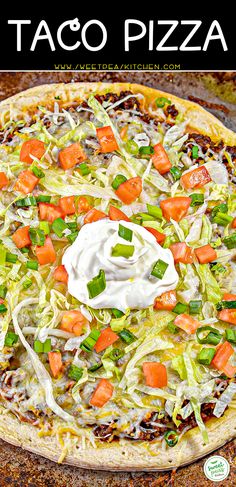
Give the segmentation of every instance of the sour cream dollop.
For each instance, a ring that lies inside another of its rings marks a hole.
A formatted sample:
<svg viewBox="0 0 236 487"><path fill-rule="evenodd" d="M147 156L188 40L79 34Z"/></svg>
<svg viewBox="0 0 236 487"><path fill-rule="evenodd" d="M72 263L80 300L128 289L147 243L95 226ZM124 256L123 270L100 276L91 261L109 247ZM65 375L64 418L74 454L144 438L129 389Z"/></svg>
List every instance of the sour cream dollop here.
<svg viewBox="0 0 236 487"><path fill-rule="evenodd" d="M126 308L135 309L143 309L153 304L156 297L167 291L175 289L178 282L178 275L175 269L172 253L169 249L163 249L156 241L155 237L143 227L134 223L123 221L112 221L108 219L103 219L96 222L84 225L81 229L74 243L66 251L63 257L62 262L68 273L68 292L81 302L90 306L95 309L108 308L117 308L125 313ZM105 272L106 282L106 290L90 300L87 286L88 282L98 275L101 269ZM134 246L133 256L128 258L112 256L112 249L117 243ZM151 276L152 269L159 258L168 264L166 271L162 279ZM132 242L123 239L118 235L119 224L133 231Z"/></svg>

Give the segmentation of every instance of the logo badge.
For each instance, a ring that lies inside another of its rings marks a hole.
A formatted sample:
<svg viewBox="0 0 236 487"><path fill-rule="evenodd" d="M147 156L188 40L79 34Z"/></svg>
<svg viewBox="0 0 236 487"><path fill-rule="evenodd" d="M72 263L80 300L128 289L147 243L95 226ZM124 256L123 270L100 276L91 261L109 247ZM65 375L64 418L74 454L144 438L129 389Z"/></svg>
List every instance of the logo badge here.
<svg viewBox="0 0 236 487"><path fill-rule="evenodd" d="M230 470L230 466L228 462L224 457L217 455L213 455L205 461L204 466L204 473L207 478L212 481L219 482L227 478L229 474Z"/></svg>

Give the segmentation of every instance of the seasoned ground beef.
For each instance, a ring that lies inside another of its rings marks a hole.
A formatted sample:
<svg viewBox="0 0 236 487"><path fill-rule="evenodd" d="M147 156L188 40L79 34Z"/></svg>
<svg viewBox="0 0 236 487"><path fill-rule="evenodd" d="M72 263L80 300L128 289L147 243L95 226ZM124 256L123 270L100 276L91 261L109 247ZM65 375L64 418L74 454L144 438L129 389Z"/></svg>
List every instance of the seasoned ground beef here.
<svg viewBox="0 0 236 487"><path fill-rule="evenodd" d="M110 92L104 95L97 95L95 96L98 101L102 104L104 101L112 104L127 96L132 95L132 92L128 91L121 91L119 95L114 93ZM138 110L140 107L139 100L135 97L130 97L130 98L119 105L114 109L122 109L129 110L134 109Z"/></svg>
<svg viewBox="0 0 236 487"><path fill-rule="evenodd" d="M178 114L179 113L174 104L170 105L168 105L165 110L165 112L168 117L169 114L172 118L176 118Z"/></svg>
<svg viewBox="0 0 236 487"><path fill-rule="evenodd" d="M113 440L114 436L114 428L112 428L111 424L102 424L104 425L99 425L94 428L93 432L96 438L97 438L101 441L109 442Z"/></svg>

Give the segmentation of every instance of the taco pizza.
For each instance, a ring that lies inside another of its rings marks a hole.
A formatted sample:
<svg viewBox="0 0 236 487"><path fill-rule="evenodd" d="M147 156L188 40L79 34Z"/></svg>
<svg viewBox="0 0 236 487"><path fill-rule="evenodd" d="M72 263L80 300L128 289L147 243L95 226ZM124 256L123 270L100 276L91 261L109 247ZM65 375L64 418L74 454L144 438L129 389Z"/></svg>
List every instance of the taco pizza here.
<svg viewBox="0 0 236 487"><path fill-rule="evenodd" d="M0 437L6 441L54 460L88 468L118 470L164 470L188 463L212 451L236 435L236 380L236 205L235 184L236 136L212 115L196 104L141 85L122 83L75 83L46 85L30 89L0 103L1 130L0 137Z"/></svg>

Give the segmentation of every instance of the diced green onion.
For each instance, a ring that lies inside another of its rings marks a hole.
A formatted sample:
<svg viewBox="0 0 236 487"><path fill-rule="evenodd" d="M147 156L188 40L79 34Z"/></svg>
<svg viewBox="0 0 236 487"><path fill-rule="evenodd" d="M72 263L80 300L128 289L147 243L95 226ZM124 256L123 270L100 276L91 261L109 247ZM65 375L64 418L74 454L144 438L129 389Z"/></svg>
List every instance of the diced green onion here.
<svg viewBox="0 0 236 487"><path fill-rule="evenodd" d="M220 273L224 274L227 270L222 264L218 263L217 264L213 264L211 267L211 271L215 273L216 274L222 274Z"/></svg>
<svg viewBox="0 0 236 487"><path fill-rule="evenodd" d="M34 270L38 270L38 263L37 261L29 260L28 260L26 264L26 267L29 269Z"/></svg>
<svg viewBox="0 0 236 487"><path fill-rule="evenodd" d="M43 353L43 342L42 342L39 340L35 340L34 343L34 351L37 353Z"/></svg>
<svg viewBox="0 0 236 487"><path fill-rule="evenodd" d="M217 214L218 212L226 214L228 211L228 205L225 203L221 203L221 204L214 206L211 213L212 218L214 218Z"/></svg>
<svg viewBox="0 0 236 487"><path fill-rule="evenodd" d="M155 101L156 104L158 108L164 108L164 107L167 103L168 105L171 104L171 101L165 97L158 97Z"/></svg>
<svg viewBox="0 0 236 487"><path fill-rule="evenodd" d="M151 146L143 146L139 147L139 153L142 155L150 155L154 154L154 148Z"/></svg>
<svg viewBox="0 0 236 487"><path fill-rule="evenodd" d="M26 291L33 283L32 280L29 278L27 276L23 283L23 287Z"/></svg>
<svg viewBox="0 0 236 487"><path fill-rule="evenodd" d="M202 301L200 300L191 300L189 303L189 310L190 314L199 314L201 310L202 306Z"/></svg>
<svg viewBox="0 0 236 487"><path fill-rule="evenodd" d="M63 219L59 217L60 218L55 219L52 224L52 229L55 234L60 238L62 238L64 230L68 229L67 225Z"/></svg>
<svg viewBox="0 0 236 487"><path fill-rule="evenodd" d="M137 338L133 333L128 330L124 328L120 333L118 333L119 336L125 343L130 344L136 340L137 340Z"/></svg>
<svg viewBox="0 0 236 487"><path fill-rule="evenodd" d="M196 206L201 205L204 203L204 195L200 193L194 193L190 195L191 201L191 202L190 206L192 207Z"/></svg>
<svg viewBox="0 0 236 487"><path fill-rule="evenodd" d="M174 166L170 168L170 172L174 179L176 181L180 179L182 175L182 173L178 167Z"/></svg>
<svg viewBox="0 0 236 487"><path fill-rule="evenodd" d="M231 300L225 301L223 300L219 302L216 305L216 309L219 311L223 309L236 309L236 300Z"/></svg>
<svg viewBox="0 0 236 487"><path fill-rule="evenodd" d="M45 235L43 231L39 228L30 228L29 231L30 238L33 245L42 246L44 245L45 241Z"/></svg>
<svg viewBox="0 0 236 487"><path fill-rule="evenodd" d="M158 260L153 267L151 274L153 276L159 279L162 279L169 265L169 264L164 261L160 259L158 259Z"/></svg>
<svg viewBox="0 0 236 487"><path fill-rule="evenodd" d="M118 174L114 179L111 185L114 190L117 190L120 185L126 181L127 181L127 179L124 175L120 174Z"/></svg>
<svg viewBox="0 0 236 487"><path fill-rule="evenodd" d="M73 232L71 234L67 235L67 239L71 244L75 241L77 237L79 232L77 231Z"/></svg>
<svg viewBox="0 0 236 487"><path fill-rule="evenodd" d="M67 222L67 224L68 228L72 231L70 232L76 232L78 230L78 226L76 221L72 221L74 222Z"/></svg>
<svg viewBox="0 0 236 487"><path fill-rule="evenodd" d="M87 338L80 344L80 348L84 351L87 352L91 352L95 345L100 335L100 331L93 329Z"/></svg>
<svg viewBox="0 0 236 487"><path fill-rule="evenodd" d="M24 247L19 250L24 254L28 254L30 250L28 247Z"/></svg>
<svg viewBox="0 0 236 487"><path fill-rule="evenodd" d="M50 352L51 350L51 339L46 339L44 343L43 344L43 352L46 353Z"/></svg>
<svg viewBox="0 0 236 487"><path fill-rule="evenodd" d="M147 210L148 214L157 219L162 219L163 217L162 211L160 207L153 205L147 204Z"/></svg>
<svg viewBox="0 0 236 487"><path fill-rule="evenodd" d="M101 362L97 363L88 368L89 373L90 372L94 372L99 369L104 365L102 364L104 363Z"/></svg>
<svg viewBox="0 0 236 487"><path fill-rule="evenodd" d="M5 335L5 340L4 345L8 347L10 347L17 343L18 341L18 337L19 339L18 335L13 332L7 332L6 337Z"/></svg>
<svg viewBox="0 0 236 487"><path fill-rule="evenodd" d="M112 249L112 256L115 257L122 257L127 258L132 257L134 253L135 247L132 245L116 244Z"/></svg>
<svg viewBox="0 0 236 487"><path fill-rule="evenodd" d="M124 314L123 312L115 308L112 308L112 313L115 317L116 319L121 318Z"/></svg>
<svg viewBox="0 0 236 487"><path fill-rule="evenodd" d="M230 328L225 330L225 339L230 342L236 344L236 330L234 330Z"/></svg>
<svg viewBox="0 0 236 487"><path fill-rule="evenodd" d="M75 366L77 365L72 364L69 369L68 373L68 377L73 380L77 381L80 380L83 374L83 369L81 367Z"/></svg>
<svg viewBox="0 0 236 487"><path fill-rule="evenodd" d="M152 216L147 213L139 213L138 216L140 217L142 222L149 221L153 221L153 216Z"/></svg>
<svg viewBox="0 0 236 487"><path fill-rule="evenodd" d="M42 194L40 196L39 194L36 198L37 203L41 202L50 203L51 199L51 196Z"/></svg>
<svg viewBox="0 0 236 487"><path fill-rule="evenodd" d="M37 202L35 197L33 196L28 196L22 199L20 199L14 202L15 206L20 207L24 207L37 206Z"/></svg>
<svg viewBox="0 0 236 487"><path fill-rule="evenodd" d="M173 447L178 443L179 437L176 431L172 430L168 430L164 435L164 438L166 442L169 447Z"/></svg>
<svg viewBox="0 0 236 487"><path fill-rule="evenodd" d="M106 279L104 270L100 269L99 274L92 279L92 280L87 283L87 287L89 295L89 298L92 299L103 292L105 290L106 286Z"/></svg>
<svg viewBox="0 0 236 487"><path fill-rule="evenodd" d="M181 314L186 312L188 308L189 307L185 304L178 302L175 307L174 306L173 312L177 314Z"/></svg>
<svg viewBox="0 0 236 487"><path fill-rule="evenodd" d="M3 304L0 304L0 314L5 313L7 311L7 307Z"/></svg>
<svg viewBox="0 0 236 487"><path fill-rule="evenodd" d="M126 150L130 153L134 155L137 155L139 152L139 147L137 143L133 140L128 140L126 144L125 145Z"/></svg>
<svg viewBox="0 0 236 487"><path fill-rule="evenodd" d="M198 154L199 150L198 146L193 146L192 149L192 155L193 159L197 159L198 158Z"/></svg>
<svg viewBox="0 0 236 487"><path fill-rule="evenodd" d="M124 352L121 349L115 348L110 352L109 357L111 360L116 361L118 360L124 356Z"/></svg>
<svg viewBox="0 0 236 487"><path fill-rule="evenodd" d="M174 321L172 321L168 323L167 328L170 333L177 334L179 333L179 329L174 323Z"/></svg>
<svg viewBox="0 0 236 487"><path fill-rule="evenodd" d="M3 285L0 285L0 297L1 299L5 299L7 292L7 287Z"/></svg>
<svg viewBox="0 0 236 487"><path fill-rule="evenodd" d="M204 365L210 365L212 360L213 359L216 352L216 349L212 348L202 348L202 349L198 355L197 354L197 358L198 362Z"/></svg>
<svg viewBox="0 0 236 487"><path fill-rule="evenodd" d="M31 166L31 170L37 178L41 179L41 178L45 177L45 173L38 167L36 166Z"/></svg>
<svg viewBox="0 0 236 487"><path fill-rule="evenodd" d="M17 255L15 254L9 253L11 252L6 252L6 262L11 263L16 263L18 259L17 260Z"/></svg>
<svg viewBox="0 0 236 487"><path fill-rule="evenodd" d="M118 233L120 237L126 240L131 242L132 240L133 235L133 231L126 227L125 227L121 224L119 224L119 228Z"/></svg>
<svg viewBox="0 0 236 487"><path fill-rule="evenodd" d="M37 353L47 353L51 351L51 339L46 339L45 342L41 342L40 340L35 340L34 343L34 351Z"/></svg>
<svg viewBox="0 0 236 487"><path fill-rule="evenodd" d="M39 225L40 230L42 230L44 234L45 235L49 235L50 233L50 227L49 222L45 221L41 221L40 220Z"/></svg>
<svg viewBox="0 0 236 487"><path fill-rule="evenodd" d="M86 176L86 175L90 174L91 171L90 170L87 164L88 163L81 163L79 166L79 170L82 176Z"/></svg>
<svg viewBox="0 0 236 487"><path fill-rule="evenodd" d="M232 222L233 221L233 217L225 213L219 212L218 211L216 215L213 219L213 223L217 223L217 224L222 226L226 226Z"/></svg>
<svg viewBox="0 0 236 487"><path fill-rule="evenodd" d="M209 344L218 345L222 338L222 336L218 330L208 325L201 327L196 330L196 334L198 342L198 343L203 344ZM207 332L210 332L206 335L205 336L205 332L209 331Z"/></svg>
<svg viewBox="0 0 236 487"><path fill-rule="evenodd" d="M132 215L130 218L131 222L135 224L140 225L142 224L142 219L138 216L140 215Z"/></svg>
<svg viewBox="0 0 236 487"><path fill-rule="evenodd" d="M228 249L231 249L236 248L236 232L233 233L229 236L224 238L223 241L223 242Z"/></svg>

